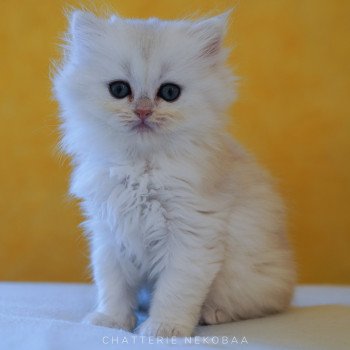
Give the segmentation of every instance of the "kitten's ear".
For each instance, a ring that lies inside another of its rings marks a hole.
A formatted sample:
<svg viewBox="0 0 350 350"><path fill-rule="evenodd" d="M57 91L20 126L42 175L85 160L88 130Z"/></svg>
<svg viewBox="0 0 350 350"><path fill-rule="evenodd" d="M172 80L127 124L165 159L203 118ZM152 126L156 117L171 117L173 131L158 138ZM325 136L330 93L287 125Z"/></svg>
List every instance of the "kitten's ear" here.
<svg viewBox="0 0 350 350"><path fill-rule="evenodd" d="M227 27L229 17L232 11L233 10L229 10L224 13L214 17L204 19L197 22L194 25L191 29L192 34L197 36L198 39L201 44L201 57L211 57L215 56L220 52L222 45L223 39L225 35Z"/></svg>
<svg viewBox="0 0 350 350"><path fill-rule="evenodd" d="M69 18L70 26L70 31L73 41L78 41L81 39L88 39L100 35L104 28L104 21L96 16L92 13L80 10L74 10L70 15L70 20Z"/></svg>

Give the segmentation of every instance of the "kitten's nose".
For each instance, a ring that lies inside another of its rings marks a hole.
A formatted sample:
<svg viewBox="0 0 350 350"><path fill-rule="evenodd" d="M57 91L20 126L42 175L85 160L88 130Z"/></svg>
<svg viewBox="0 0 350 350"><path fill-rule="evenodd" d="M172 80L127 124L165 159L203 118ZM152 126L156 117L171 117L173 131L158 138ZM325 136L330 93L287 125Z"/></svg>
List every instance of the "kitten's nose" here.
<svg viewBox="0 0 350 350"><path fill-rule="evenodd" d="M152 100L147 97L140 97L136 102L134 112L138 117L142 122L152 115L154 106Z"/></svg>
<svg viewBox="0 0 350 350"><path fill-rule="evenodd" d="M152 109L146 108L148 109L138 108L134 110L134 112L138 117L140 119L143 121L147 119L153 113Z"/></svg>

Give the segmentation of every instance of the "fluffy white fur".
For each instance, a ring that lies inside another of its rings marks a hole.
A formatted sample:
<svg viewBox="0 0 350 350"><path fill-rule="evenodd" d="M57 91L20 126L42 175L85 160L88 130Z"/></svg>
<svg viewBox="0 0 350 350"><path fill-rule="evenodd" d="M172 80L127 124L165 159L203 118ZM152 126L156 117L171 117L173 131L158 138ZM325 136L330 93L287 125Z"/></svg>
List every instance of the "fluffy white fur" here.
<svg viewBox="0 0 350 350"><path fill-rule="evenodd" d="M136 291L145 281L153 287L149 318L138 328L139 334L165 336L190 336L198 323L213 324L263 316L284 310L289 304L295 278L295 269L285 230L284 207L266 172L257 165L253 158L224 132L227 121L225 111L234 98L234 78L224 63L228 52L221 46L228 15L193 21L129 20L116 17L101 19L88 12L76 11L71 16L64 61L54 79L54 90L61 107L62 127L62 149L73 158L74 170L71 183L71 193L80 199L86 219L84 226L90 239L93 276L98 289L98 304L95 312L87 316L86 321L94 324L131 330L135 325ZM150 120L152 132L137 132L130 127L139 121L133 111L138 99L150 98L154 110ZM183 88L180 98L172 103L156 98L158 87L165 82L175 82ZM114 99L108 91L108 83L114 80L129 81L132 91L132 98Z"/></svg>

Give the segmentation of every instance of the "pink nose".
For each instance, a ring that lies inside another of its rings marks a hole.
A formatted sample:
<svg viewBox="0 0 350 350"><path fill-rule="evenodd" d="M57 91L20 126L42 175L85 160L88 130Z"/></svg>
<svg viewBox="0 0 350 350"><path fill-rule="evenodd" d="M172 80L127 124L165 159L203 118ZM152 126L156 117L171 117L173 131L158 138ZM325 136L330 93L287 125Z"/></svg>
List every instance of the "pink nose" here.
<svg viewBox="0 0 350 350"><path fill-rule="evenodd" d="M147 119L148 117L152 115L152 110L150 109L145 109L137 108L139 109L135 109L134 112L139 118L140 119L143 121Z"/></svg>

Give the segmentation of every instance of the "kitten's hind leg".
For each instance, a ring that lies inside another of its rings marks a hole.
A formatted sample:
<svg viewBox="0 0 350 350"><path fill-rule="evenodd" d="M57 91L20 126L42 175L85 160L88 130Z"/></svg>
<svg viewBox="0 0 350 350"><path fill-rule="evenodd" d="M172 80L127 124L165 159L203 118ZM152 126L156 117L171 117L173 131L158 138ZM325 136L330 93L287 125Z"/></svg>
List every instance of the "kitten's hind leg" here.
<svg viewBox="0 0 350 350"><path fill-rule="evenodd" d="M293 292L294 278L294 268L288 256L290 252L282 251L271 253L264 259L252 261L243 261L246 258L242 254L242 261L227 265L218 273L203 305L201 311L200 324L217 324L230 322L240 320L261 317L276 313L281 312L288 308Z"/></svg>

